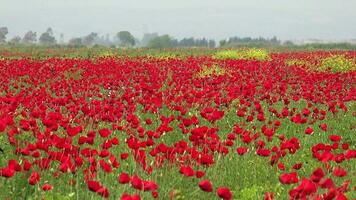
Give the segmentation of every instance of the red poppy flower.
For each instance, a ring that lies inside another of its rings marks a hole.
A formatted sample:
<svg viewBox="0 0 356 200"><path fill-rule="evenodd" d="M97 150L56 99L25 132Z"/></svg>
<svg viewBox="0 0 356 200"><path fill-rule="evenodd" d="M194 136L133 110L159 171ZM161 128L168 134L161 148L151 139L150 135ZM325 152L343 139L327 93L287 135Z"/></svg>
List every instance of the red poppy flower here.
<svg viewBox="0 0 356 200"><path fill-rule="evenodd" d="M315 132L314 131L311 127L307 127L305 130L305 134L311 135Z"/></svg>
<svg viewBox="0 0 356 200"><path fill-rule="evenodd" d="M43 185L42 188L43 191L48 191L53 189L53 186L47 183Z"/></svg>
<svg viewBox="0 0 356 200"><path fill-rule="evenodd" d="M327 124L323 123L324 124L320 124L320 128L324 131L327 131L327 126L328 128Z"/></svg>
<svg viewBox="0 0 356 200"><path fill-rule="evenodd" d="M238 147L237 150L236 150L239 155L243 155L248 152L248 147Z"/></svg>
<svg viewBox="0 0 356 200"><path fill-rule="evenodd" d="M118 177L118 179L119 183L124 184L129 183L131 180L130 176L126 173L122 172Z"/></svg>
<svg viewBox="0 0 356 200"><path fill-rule="evenodd" d="M315 170L313 172L310 178L312 181L318 183L325 175L323 170L319 167L320 168L318 168Z"/></svg>
<svg viewBox="0 0 356 200"><path fill-rule="evenodd" d="M299 181L298 178L298 174L295 172L291 172L293 173L284 173L280 175L279 179L282 184L293 184L298 182Z"/></svg>
<svg viewBox="0 0 356 200"><path fill-rule="evenodd" d="M89 190L95 192L100 191L98 190L102 188L102 187L100 183L96 181L87 181L87 183Z"/></svg>
<svg viewBox="0 0 356 200"><path fill-rule="evenodd" d="M32 185L36 185L40 180L40 174L37 172L32 172L28 180L29 184Z"/></svg>
<svg viewBox="0 0 356 200"><path fill-rule="evenodd" d="M189 177L194 176L194 170L189 166L182 166L181 165L180 170L179 172L185 176Z"/></svg>
<svg viewBox="0 0 356 200"><path fill-rule="evenodd" d="M217 195L221 198L225 200L231 200L232 198L232 194L229 188L225 187L221 187L217 189Z"/></svg>
<svg viewBox="0 0 356 200"><path fill-rule="evenodd" d="M99 131L100 136L104 138L108 137L111 133L111 131L109 129L105 128L100 130Z"/></svg>
<svg viewBox="0 0 356 200"><path fill-rule="evenodd" d="M0 176L7 178L13 177L15 174L15 170L11 168L8 167L0 169Z"/></svg>
<svg viewBox="0 0 356 200"><path fill-rule="evenodd" d="M330 141L334 142L338 142L343 138L339 135L330 135L329 137Z"/></svg>
<svg viewBox="0 0 356 200"><path fill-rule="evenodd" d="M136 175L134 175L131 180L132 187L139 190L143 190L143 184L141 179Z"/></svg>
<svg viewBox="0 0 356 200"><path fill-rule="evenodd" d="M347 171L341 167L336 167L333 171L333 175L337 177L343 177L347 175Z"/></svg>
<svg viewBox="0 0 356 200"><path fill-rule="evenodd" d="M196 177L199 178L203 177L205 174L205 172L203 171L197 170L196 173Z"/></svg>
<svg viewBox="0 0 356 200"><path fill-rule="evenodd" d="M199 184L200 189L206 192L212 192L213 190L213 188L211 182L208 180L202 180Z"/></svg>

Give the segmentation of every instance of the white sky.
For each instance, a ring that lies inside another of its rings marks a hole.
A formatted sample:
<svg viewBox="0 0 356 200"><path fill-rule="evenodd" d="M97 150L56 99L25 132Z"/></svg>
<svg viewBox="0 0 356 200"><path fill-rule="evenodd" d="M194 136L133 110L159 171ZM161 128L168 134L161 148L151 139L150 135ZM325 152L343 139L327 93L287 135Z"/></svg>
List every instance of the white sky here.
<svg viewBox="0 0 356 200"><path fill-rule="evenodd" d="M75 36L82 36L92 32L103 34L109 33L113 34L122 30L127 30L133 33L136 37L141 38L144 32L157 32L161 34L169 34L177 38L190 37L190 36L220 39L232 36L270 37L275 36L282 39L304 39L308 38L331 39L347 39L356 38L356 0L128 0L124 1L120 0L0 0L0 26L7 26L9 30L8 38L18 35L23 36L29 29L42 34L48 27L52 27L57 36L62 32L67 40Z"/></svg>

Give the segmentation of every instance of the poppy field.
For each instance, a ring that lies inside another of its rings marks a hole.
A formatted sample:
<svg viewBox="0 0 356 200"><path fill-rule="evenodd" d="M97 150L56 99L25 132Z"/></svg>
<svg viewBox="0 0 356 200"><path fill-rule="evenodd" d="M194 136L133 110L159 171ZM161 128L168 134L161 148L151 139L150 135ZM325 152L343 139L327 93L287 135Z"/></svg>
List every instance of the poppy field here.
<svg viewBox="0 0 356 200"><path fill-rule="evenodd" d="M43 58L34 58L19 55L15 58L5 54L0 55L0 188L0 199L43 199L47 200L96 199L118 199L127 200L154 199L189 200L193 199L292 200L352 200L356 199L356 51L270 52L256 49L246 50L218 50L214 52L209 51L195 55L179 55L162 52L158 54L128 56L107 52L87 57L52 56Z"/></svg>

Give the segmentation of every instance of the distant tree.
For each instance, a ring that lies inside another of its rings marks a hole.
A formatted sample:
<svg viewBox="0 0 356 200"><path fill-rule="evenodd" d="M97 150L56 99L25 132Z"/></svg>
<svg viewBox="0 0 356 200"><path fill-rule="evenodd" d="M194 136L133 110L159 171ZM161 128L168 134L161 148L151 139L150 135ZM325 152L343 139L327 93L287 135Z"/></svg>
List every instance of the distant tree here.
<svg viewBox="0 0 356 200"><path fill-rule="evenodd" d="M221 40L219 43L220 47L221 47L225 46L227 42L225 41L227 40Z"/></svg>
<svg viewBox="0 0 356 200"><path fill-rule="evenodd" d="M54 36L53 37L53 32L52 28L49 28L45 31L47 32L42 33L39 39L40 44L43 45L52 45L56 44L56 40Z"/></svg>
<svg viewBox="0 0 356 200"><path fill-rule="evenodd" d="M203 38L203 39L198 40L198 46L201 47L208 47L208 43L207 39Z"/></svg>
<svg viewBox="0 0 356 200"><path fill-rule="evenodd" d="M91 46L95 44L94 43L98 38L98 34L93 32L83 38L82 41L83 45L87 46Z"/></svg>
<svg viewBox="0 0 356 200"><path fill-rule="evenodd" d="M126 47L130 47L135 45L135 39L132 34L128 31L121 31L117 33L117 37L120 42L120 46Z"/></svg>
<svg viewBox="0 0 356 200"><path fill-rule="evenodd" d="M78 47L83 46L83 43L82 38L73 38L69 40L68 43L69 46Z"/></svg>
<svg viewBox="0 0 356 200"><path fill-rule="evenodd" d="M196 46L195 43L195 41L193 37L189 38L184 38L180 41L179 42L179 46L184 47L191 47Z"/></svg>
<svg viewBox="0 0 356 200"><path fill-rule="evenodd" d="M0 27L0 43L5 43L6 41L6 36L8 33L8 28L6 27Z"/></svg>
<svg viewBox="0 0 356 200"><path fill-rule="evenodd" d="M145 33L143 36L142 40L141 41L141 46L147 46L150 40L159 36L158 33Z"/></svg>
<svg viewBox="0 0 356 200"><path fill-rule="evenodd" d="M62 33L61 32L59 42L60 44L64 44L64 34Z"/></svg>
<svg viewBox="0 0 356 200"><path fill-rule="evenodd" d="M294 44L292 41L288 40L284 42L283 45L288 46L293 46Z"/></svg>
<svg viewBox="0 0 356 200"><path fill-rule="evenodd" d="M26 44L32 44L36 42L37 40L37 36L36 32L30 31L28 31L24 36L22 40L23 43Z"/></svg>
<svg viewBox="0 0 356 200"><path fill-rule="evenodd" d="M276 36L272 36L274 37L269 41L273 44L280 44L280 42L277 38Z"/></svg>
<svg viewBox="0 0 356 200"><path fill-rule="evenodd" d="M19 44L21 41L21 37L20 36L16 36L12 38L9 42L11 44Z"/></svg>
<svg viewBox="0 0 356 200"><path fill-rule="evenodd" d="M213 40L209 40L208 43L208 47L211 48L215 48L216 46L216 42Z"/></svg>
<svg viewBox="0 0 356 200"><path fill-rule="evenodd" d="M152 39L153 40L150 40L147 46L147 47L152 48L170 48L176 45L173 44L178 42L173 42L177 40L173 40L169 35L163 35Z"/></svg>

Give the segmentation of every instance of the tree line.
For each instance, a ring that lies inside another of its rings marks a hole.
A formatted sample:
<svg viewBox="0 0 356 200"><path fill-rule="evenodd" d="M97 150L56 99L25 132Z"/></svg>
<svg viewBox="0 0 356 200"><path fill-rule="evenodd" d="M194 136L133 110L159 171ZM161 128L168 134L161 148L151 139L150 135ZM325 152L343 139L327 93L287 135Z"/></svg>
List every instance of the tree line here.
<svg viewBox="0 0 356 200"><path fill-rule="evenodd" d="M223 47L227 48L240 47L262 47L260 48L271 47L284 48L284 47L297 49L301 48L318 49L356 49L356 45L347 43L339 43L321 44L317 43L313 44L298 45L294 44L290 41L281 42L277 37L268 38L260 37L256 38L246 37L238 37L236 36L225 39L218 42L212 39L191 37L178 40L168 34L160 35L157 33L148 33L144 34L142 40L135 37L128 31L119 31L112 39L109 34L103 35L93 32L90 33L81 37L75 37L70 39L66 42L64 42L64 35L60 34L59 42L55 37L52 28L47 28L47 30L39 35L33 31L29 31L23 35L23 37L18 36L8 39L7 36L9 32L7 27L0 27L0 44L15 45L30 45L53 46L65 46L74 47L95 46L118 47L130 48L133 47L164 48L193 48L191 47L208 48Z"/></svg>
<svg viewBox="0 0 356 200"><path fill-rule="evenodd" d="M7 39L8 31L8 27L0 27L0 44L17 45L40 45L47 46L64 45L73 47L92 46L96 45L100 46L121 47L138 47L161 48L188 47L202 47L213 48L217 46L214 40L204 38L198 39L192 37L188 38L184 38L180 40L175 39L168 35L159 35L156 33L146 33L141 40L135 37L128 31L120 31L112 38L110 38L109 34L102 36L101 37L98 33L92 32L87 35L80 37L76 37L69 39L65 44L62 37L64 37L62 33L58 42L55 37L52 28L48 28L46 31L39 35L33 31L28 31L23 37L15 36L11 39Z"/></svg>

